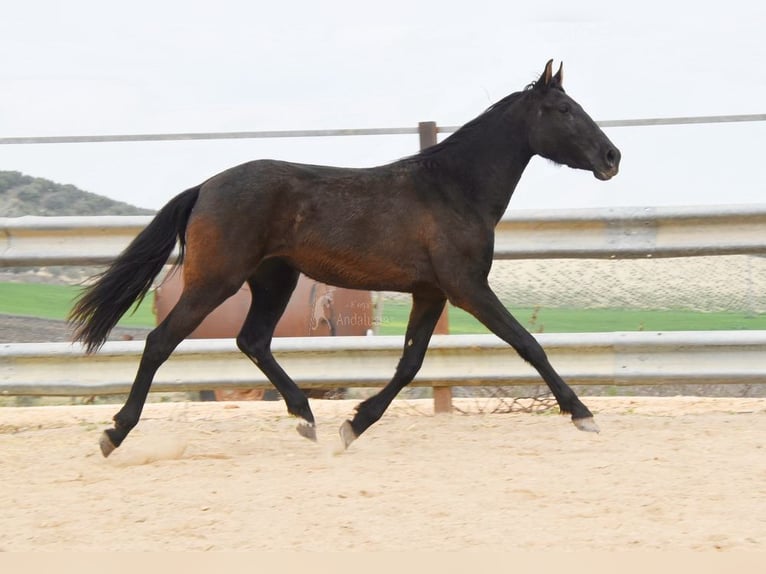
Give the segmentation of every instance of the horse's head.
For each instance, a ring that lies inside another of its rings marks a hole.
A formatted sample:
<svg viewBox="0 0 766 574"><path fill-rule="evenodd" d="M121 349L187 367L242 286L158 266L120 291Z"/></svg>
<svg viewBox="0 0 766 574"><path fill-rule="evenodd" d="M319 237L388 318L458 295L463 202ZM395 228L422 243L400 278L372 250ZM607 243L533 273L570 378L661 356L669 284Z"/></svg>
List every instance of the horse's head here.
<svg viewBox="0 0 766 574"><path fill-rule="evenodd" d="M562 85L563 73L561 66L555 76L552 72L552 60L549 60L539 80L532 85L528 91L532 108L529 114L528 140L533 153L569 167L591 171L599 180L607 180L617 174L621 156L620 152L579 104L565 93Z"/></svg>

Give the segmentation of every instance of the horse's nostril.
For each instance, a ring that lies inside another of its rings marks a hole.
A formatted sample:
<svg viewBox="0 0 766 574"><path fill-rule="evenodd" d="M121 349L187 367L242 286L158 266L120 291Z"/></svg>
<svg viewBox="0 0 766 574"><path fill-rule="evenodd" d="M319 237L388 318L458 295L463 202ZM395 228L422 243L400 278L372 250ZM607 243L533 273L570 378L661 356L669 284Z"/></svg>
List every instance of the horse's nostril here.
<svg viewBox="0 0 766 574"><path fill-rule="evenodd" d="M606 161L609 166L615 166L619 160L619 152L612 148L611 148L606 151L605 157Z"/></svg>

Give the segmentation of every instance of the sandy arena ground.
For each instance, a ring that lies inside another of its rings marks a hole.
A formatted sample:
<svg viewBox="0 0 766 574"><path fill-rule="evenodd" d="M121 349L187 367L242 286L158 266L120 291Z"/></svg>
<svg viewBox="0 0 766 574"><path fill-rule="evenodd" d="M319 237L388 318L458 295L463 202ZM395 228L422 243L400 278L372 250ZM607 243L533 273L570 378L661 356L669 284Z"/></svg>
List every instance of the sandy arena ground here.
<svg viewBox="0 0 766 574"><path fill-rule="evenodd" d="M316 445L298 436L281 403L252 402L148 404L140 426L108 460L101 457L97 439L118 406L0 408L0 550L515 550L647 550L766 550L766 399L701 398L587 398L602 431L599 435L578 432L566 418L553 414L485 414L432 416L430 401L398 401L377 425L342 454L337 454L336 429L357 403L349 401L313 401L321 441ZM462 401L461 408L485 407L485 403Z"/></svg>

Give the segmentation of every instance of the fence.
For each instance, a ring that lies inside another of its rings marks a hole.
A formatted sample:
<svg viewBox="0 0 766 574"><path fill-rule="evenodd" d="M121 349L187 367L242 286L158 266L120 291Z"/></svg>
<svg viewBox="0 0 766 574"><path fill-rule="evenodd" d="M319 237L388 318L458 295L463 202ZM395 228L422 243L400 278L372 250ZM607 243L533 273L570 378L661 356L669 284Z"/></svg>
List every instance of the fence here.
<svg viewBox="0 0 766 574"><path fill-rule="evenodd" d="M537 336L558 371L570 384L619 386L679 383L712 384L753 383L764 382L763 357L766 350L766 331L732 332L542 334ZM108 342L98 354L86 357L78 347L63 343L0 345L0 392L9 395L54 395L75 396L124 393L129 390L143 345L141 341ZM277 338L273 344L274 355L302 388L377 387L388 382L401 352L402 337L377 337ZM423 366L413 385L448 389L454 386L498 386L540 384L539 375L509 349L508 345L493 335L435 335ZM270 383L236 347L232 340L185 340L158 372L153 385L154 391L187 391L236 388L270 388Z"/></svg>
<svg viewBox="0 0 766 574"><path fill-rule="evenodd" d="M515 212L503 218L498 227L495 258L652 258L766 252L766 205L677 208L661 208ZM557 368L572 384L654 384L681 381L718 384L766 382L761 363L766 347L766 330L749 332L550 334L537 335ZM0 393L8 395L82 395L120 393L129 389L142 345L138 342L111 342L97 355L85 356L79 347L66 344L8 344L0 346ZM92 265L110 261L148 221L146 217L0 218L0 229L4 243L0 249L0 266L45 265ZM297 382L306 387L378 386L388 381L401 351L401 337L364 337L356 339L336 338L294 338L274 341L275 353ZM536 374L493 335L436 336L415 385L435 386L441 405L448 404L443 390L454 386L527 384L540 382ZM236 349L231 341L201 340L185 342L159 372L154 390L193 390L266 385L266 380Z"/></svg>
<svg viewBox="0 0 766 574"><path fill-rule="evenodd" d="M619 208L564 210L521 210L505 214L496 228L495 259L577 258L582 259L653 258L766 253L766 204L752 205L726 205L706 207ZM150 220L150 216L56 217L26 216L17 218L0 218L0 267L68 265L98 265L110 262Z"/></svg>
<svg viewBox="0 0 766 574"><path fill-rule="evenodd" d="M389 135L420 135L421 148L435 143L437 133L452 133L461 126L439 126L434 122L420 122L418 127L341 129L287 130L188 133L140 134L65 136L9 137L0 137L0 145L59 144L170 141L245 139L326 137L368 136ZM621 120L603 120L596 123L602 127L623 127L751 122L766 121L766 114L742 114L734 115L652 118Z"/></svg>
<svg viewBox="0 0 766 574"><path fill-rule="evenodd" d="M766 253L766 205L674 208L628 208L595 210L511 212L497 226L495 259L637 259ZM766 382L761 366L766 344L766 331L747 332L552 334L537 335L557 368L572 384L656 384L670 382L735 383ZM0 394L90 395L124 392L129 387L141 348L141 342L107 343L100 354L86 357L80 348L62 343L0 345ZM25 217L0 219L0 267L67 265L101 265L111 260L148 221L148 217ZM288 339L274 341L275 353L298 383L304 386L377 386L386 383L400 353L401 337L368 337L364 338ZM456 386L539 383L538 376L493 335L435 336L422 370L414 384L433 386L441 391ZM227 341L185 341L158 374L154 390L184 390L267 385L265 378ZM457 127L439 127L433 122L421 122L418 127L352 130L312 130L128 135L0 138L0 145L143 141L419 134L421 149L436 142L437 134L455 131ZM600 121L599 126L611 127L765 121L766 114ZM435 394L444 406L445 392Z"/></svg>

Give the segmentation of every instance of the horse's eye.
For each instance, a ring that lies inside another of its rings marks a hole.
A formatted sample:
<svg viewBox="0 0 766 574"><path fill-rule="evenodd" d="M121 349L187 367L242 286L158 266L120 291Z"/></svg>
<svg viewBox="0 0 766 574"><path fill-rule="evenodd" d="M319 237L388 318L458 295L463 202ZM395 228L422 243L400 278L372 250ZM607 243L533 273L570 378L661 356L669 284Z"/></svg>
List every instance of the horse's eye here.
<svg viewBox="0 0 766 574"><path fill-rule="evenodd" d="M559 110L562 114L566 114L570 112L570 105L565 102L561 104L560 103Z"/></svg>

